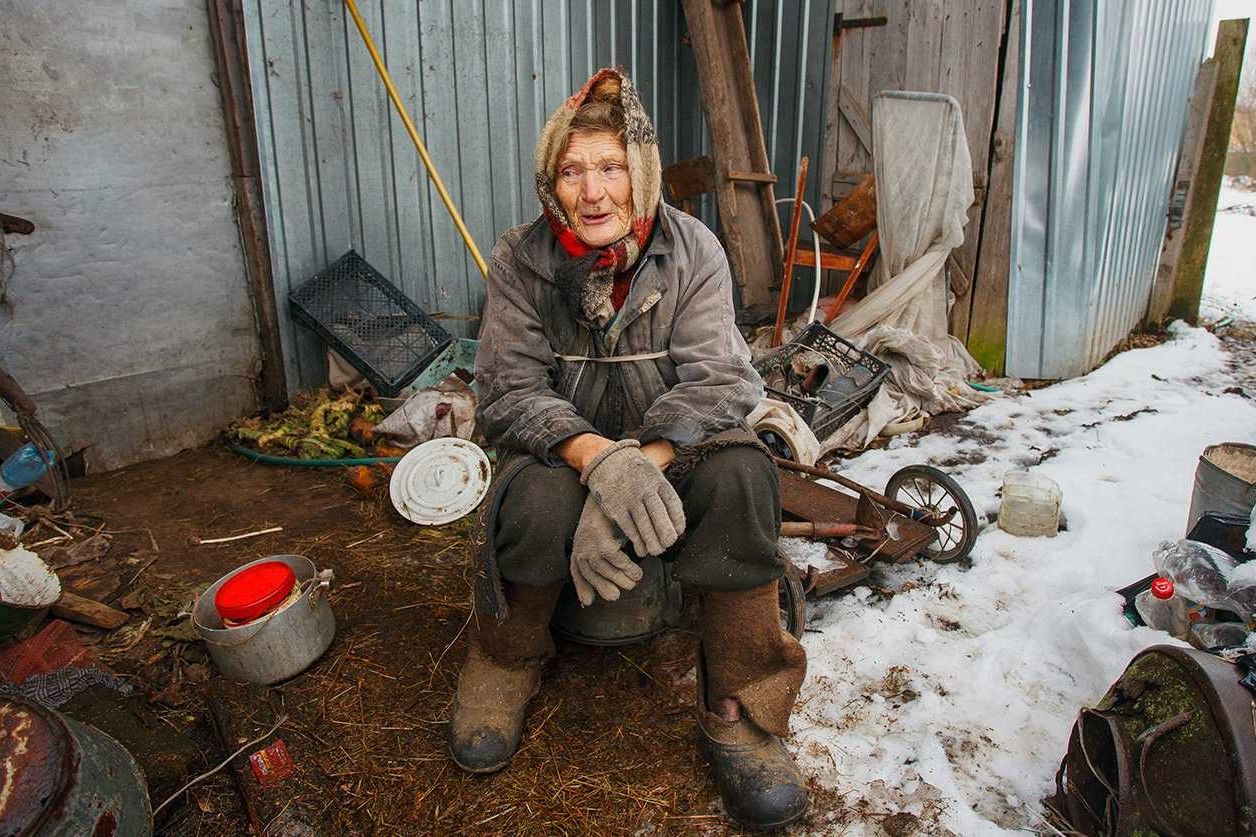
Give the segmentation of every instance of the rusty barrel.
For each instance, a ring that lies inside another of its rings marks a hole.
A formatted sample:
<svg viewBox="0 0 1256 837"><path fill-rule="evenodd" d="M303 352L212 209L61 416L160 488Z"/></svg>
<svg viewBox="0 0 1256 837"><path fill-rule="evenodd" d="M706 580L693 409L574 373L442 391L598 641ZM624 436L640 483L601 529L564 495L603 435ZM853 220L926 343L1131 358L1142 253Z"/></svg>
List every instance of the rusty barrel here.
<svg viewBox="0 0 1256 837"><path fill-rule="evenodd" d="M151 812L145 778L137 763L117 741L99 730L33 703L0 696L0 790L0 834L37 834L43 837L90 835L94 837L151 836Z"/></svg>

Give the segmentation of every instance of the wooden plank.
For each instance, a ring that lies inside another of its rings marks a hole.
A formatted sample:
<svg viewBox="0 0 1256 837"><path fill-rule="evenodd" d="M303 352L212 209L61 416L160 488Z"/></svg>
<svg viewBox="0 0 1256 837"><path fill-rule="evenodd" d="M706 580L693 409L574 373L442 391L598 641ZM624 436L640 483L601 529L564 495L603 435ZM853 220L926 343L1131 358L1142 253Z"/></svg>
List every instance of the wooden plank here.
<svg viewBox="0 0 1256 837"><path fill-rule="evenodd" d="M1247 19L1221 21L1214 52L1217 67L1215 85L1194 186L1191 204L1187 210L1180 256L1174 278L1172 296L1168 310L1169 318L1180 318L1192 324L1197 322L1201 295L1216 209L1216 204L1224 169L1249 23Z"/></svg>
<svg viewBox="0 0 1256 837"><path fill-rule="evenodd" d="M57 617L108 630L116 629L128 621L129 616L126 612L115 609L94 600L83 597L64 590L61 597L52 607L51 612Z"/></svg>
<svg viewBox="0 0 1256 837"><path fill-rule="evenodd" d="M907 8L907 35L903 81L905 90L938 91L941 73L943 32L943 12L941 0L914 0ZM956 3L951 0L949 5L967 7L966 3Z"/></svg>
<svg viewBox="0 0 1256 837"><path fill-rule="evenodd" d="M1184 241L1184 221L1191 205L1203 147L1203 142L1217 77L1217 65L1215 57L1204 61L1198 70L1188 110L1186 131L1181 145L1171 198L1165 235L1155 277L1149 298L1148 310L1143 324L1146 329L1158 326L1165 318L1171 301L1174 281Z"/></svg>
<svg viewBox="0 0 1256 837"><path fill-rule="evenodd" d="M835 203L833 175L836 169L839 124L842 120L838 111L841 86L841 54L842 40L839 32L833 32L830 59L830 69L825 94L823 149L822 168L819 173L821 178L821 205L817 208L822 211ZM843 4L836 2L838 8Z"/></svg>
<svg viewBox="0 0 1256 837"><path fill-rule="evenodd" d="M1001 374L1005 364L1010 260L1011 215L1016 116L1019 86L1021 0L1012 0L1012 8L1003 34L1004 58L998 83L997 109L989 168L987 198L982 209L982 220L973 285L971 310L966 345L970 353L986 369Z"/></svg>
<svg viewBox="0 0 1256 837"><path fill-rule="evenodd" d="M730 264L741 291L741 305L751 312L770 311L772 301L771 287L781 268L782 237L771 184L739 184L720 175L731 170L758 172L770 172L740 5L717 6L708 0L684 0L683 5L698 73L704 109L711 132L711 148L717 171L717 200Z"/></svg>
<svg viewBox="0 0 1256 837"><path fill-rule="evenodd" d="M1000 49L1004 24L1005 2L992 0L963 0L953 4L949 3L942 38L942 64L939 81L939 91L956 97L961 106L973 169L975 200L968 214L963 243L951 254L952 286L957 295L949 317L949 331L963 341L967 338L972 304L972 278L975 274L988 179L990 142L993 129Z"/></svg>

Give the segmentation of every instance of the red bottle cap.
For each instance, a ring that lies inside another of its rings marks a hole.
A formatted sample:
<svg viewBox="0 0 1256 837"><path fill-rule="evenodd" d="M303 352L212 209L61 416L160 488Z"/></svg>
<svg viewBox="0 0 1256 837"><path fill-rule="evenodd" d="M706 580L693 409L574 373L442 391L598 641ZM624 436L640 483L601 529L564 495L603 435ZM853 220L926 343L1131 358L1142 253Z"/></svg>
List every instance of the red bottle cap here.
<svg viewBox="0 0 1256 837"><path fill-rule="evenodd" d="M296 580L295 574L289 565L281 561L268 561L248 568L233 575L219 589L213 602L222 619L238 623L251 621L260 617L276 607L291 593Z"/></svg>
<svg viewBox="0 0 1256 837"><path fill-rule="evenodd" d="M1174 594L1174 584L1172 580L1164 577L1157 577L1152 583L1150 588L1153 596L1163 600L1172 598Z"/></svg>

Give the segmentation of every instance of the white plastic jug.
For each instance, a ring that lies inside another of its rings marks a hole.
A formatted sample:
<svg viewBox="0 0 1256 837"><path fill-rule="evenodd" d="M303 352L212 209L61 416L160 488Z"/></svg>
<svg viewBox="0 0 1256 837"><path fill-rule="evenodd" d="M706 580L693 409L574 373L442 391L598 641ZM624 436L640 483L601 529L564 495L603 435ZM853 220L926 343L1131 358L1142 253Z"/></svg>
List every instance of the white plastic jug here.
<svg viewBox="0 0 1256 837"><path fill-rule="evenodd" d="M1016 471L1005 474L998 518L998 526L1013 535L1024 536L1054 536L1058 533L1062 495L1059 485L1047 477L1025 471Z"/></svg>

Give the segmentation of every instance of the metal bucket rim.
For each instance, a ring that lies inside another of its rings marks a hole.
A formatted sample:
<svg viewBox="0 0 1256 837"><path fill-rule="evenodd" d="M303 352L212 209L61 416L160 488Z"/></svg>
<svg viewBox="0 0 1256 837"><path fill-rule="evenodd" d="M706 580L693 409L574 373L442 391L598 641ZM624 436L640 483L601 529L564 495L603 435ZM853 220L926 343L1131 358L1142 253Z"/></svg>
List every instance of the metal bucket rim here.
<svg viewBox="0 0 1256 837"><path fill-rule="evenodd" d="M235 575L260 563L277 560L287 563L293 570L300 584L305 584L317 576L317 569L311 560L304 556L293 554L280 554L260 558L235 568L211 584L198 598L193 608L192 617L194 627L206 642L213 644L237 645L253 638L274 620L270 618L262 618L245 625L230 627L222 626L220 617L213 606L213 596L219 588ZM308 600L317 585L309 585L301 594L297 601L292 603L286 610ZM219 626L208 624L205 620L206 615L218 622ZM221 642L230 637L231 643Z"/></svg>
<svg viewBox="0 0 1256 837"><path fill-rule="evenodd" d="M1208 458L1209 454L1219 449L1242 449L1256 459L1256 445L1237 442L1227 442L1207 446L1199 457L1199 464L1207 466L1225 478L1245 487L1251 487L1256 486L1256 482L1248 481L1217 464Z"/></svg>

